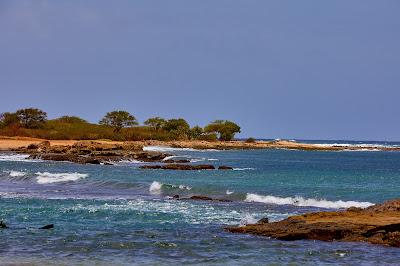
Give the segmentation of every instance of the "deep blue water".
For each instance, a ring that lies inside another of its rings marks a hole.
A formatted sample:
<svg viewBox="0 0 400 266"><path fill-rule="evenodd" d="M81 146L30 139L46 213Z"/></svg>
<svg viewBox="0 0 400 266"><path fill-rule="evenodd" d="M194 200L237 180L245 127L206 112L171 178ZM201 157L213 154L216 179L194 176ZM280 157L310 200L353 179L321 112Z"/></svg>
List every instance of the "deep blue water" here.
<svg viewBox="0 0 400 266"><path fill-rule="evenodd" d="M0 263L67 264L111 264L115 265L134 264L154 265L175 264L263 265L268 264L348 264L395 265L400 261L399 249L360 243L328 243L316 241L304 241L286 242L254 236L233 234L223 231L224 226L253 222L262 217L278 220L294 214L353 206L366 206L389 199L400 197L400 152L324 152L273 150L239 151L185 151L170 151L178 155L189 157L197 163L234 166L235 171L171 171L138 169L138 163L122 163L115 166L81 165L69 163L31 161L9 154L0 154L0 218L12 228L0 231ZM178 201L169 198L176 194L181 196L202 195L233 200L233 202L210 202ZM54 222L55 229L38 231L37 227Z"/></svg>

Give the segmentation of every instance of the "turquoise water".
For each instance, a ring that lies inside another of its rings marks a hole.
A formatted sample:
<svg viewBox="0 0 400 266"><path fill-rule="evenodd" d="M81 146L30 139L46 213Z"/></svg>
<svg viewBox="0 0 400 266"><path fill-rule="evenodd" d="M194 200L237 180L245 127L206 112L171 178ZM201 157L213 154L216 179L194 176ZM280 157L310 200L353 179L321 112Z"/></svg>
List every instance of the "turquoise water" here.
<svg viewBox="0 0 400 266"><path fill-rule="evenodd" d="M311 152L280 150L234 151L206 151L174 150L169 152L192 159L194 163L204 163L233 166L235 171L170 171L137 169L140 164L126 162L113 166L91 165L80 165L69 163L32 161L7 153L0 154L0 218L12 228L0 231L0 263L67 264L112 264L116 265L133 264L154 265L177 264L257 265L264 264L347 264L355 265L366 264L396 265L400 258L400 249L377 246L363 243L328 243L316 241L304 241L286 242L255 236L231 234L223 230L224 226L251 223L263 217L279 220L294 214L353 206L365 207L389 199L400 197L400 152ZM214 202L178 201L170 198L177 193L181 196L202 195L233 200L231 202ZM56 224L53 230L39 230L35 228L51 223Z"/></svg>

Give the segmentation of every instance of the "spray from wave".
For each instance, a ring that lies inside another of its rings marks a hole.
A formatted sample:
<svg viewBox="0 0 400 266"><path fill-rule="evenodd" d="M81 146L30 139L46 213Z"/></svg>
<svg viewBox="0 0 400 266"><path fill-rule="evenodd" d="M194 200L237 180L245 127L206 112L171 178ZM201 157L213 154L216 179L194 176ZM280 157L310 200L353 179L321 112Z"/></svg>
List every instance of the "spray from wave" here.
<svg viewBox="0 0 400 266"><path fill-rule="evenodd" d="M36 179L38 184L47 184L65 182L76 181L80 179L86 178L89 174L76 173L78 172L70 173L56 173L42 172L38 172L36 173L37 177Z"/></svg>
<svg viewBox="0 0 400 266"><path fill-rule="evenodd" d="M248 168L233 168L234 171L242 171L251 170L255 170L255 168L251 168L247 167Z"/></svg>
<svg viewBox="0 0 400 266"><path fill-rule="evenodd" d="M161 194L162 190L162 188L168 188L186 190L190 190L192 189L190 186L180 185L167 184L161 183L157 181L153 181L149 188L149 192L152 194Z"/></svg>
<svg viewBox="0 0 400 266"><path fill-rule="evenodd" d="M21 177L26 175L27 174L26 172L18 171L13 171L13 170L9 172L9 175L12 177Z"/></svg>
<svg viewBox="0 0 400 266"><path fill-rule="evenodd" d="M250 202L258 202L270 204L285 205L290 205L308 207L330 208L334 209L354 207L366 208L375 204L369 202L347 201L341 201L343 200L335 201L330 201L322 199L317 199L309 198L311 199L306 199L302 197L278 197L269 195L265 196L255 194L247 193L245 201Z"/></svg>

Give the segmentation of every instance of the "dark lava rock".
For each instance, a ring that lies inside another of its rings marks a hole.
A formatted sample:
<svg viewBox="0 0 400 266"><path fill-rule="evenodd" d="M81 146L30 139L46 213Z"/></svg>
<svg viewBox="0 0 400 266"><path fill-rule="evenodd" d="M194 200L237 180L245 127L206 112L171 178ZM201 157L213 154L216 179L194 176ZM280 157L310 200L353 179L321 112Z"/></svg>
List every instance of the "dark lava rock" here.
<svg viewBox="0 0 400 266"><path fill-rule="evenodd" d="M265 224L269 223L269 219L266 217L263 218L257 221L257 224Z"/></svg>
<svg viewBox="0 0 400 266"><path fill-rule="evenodd" d="M233 167L227 166L219 166L218 169L221 170L233 170Z"/></svg>
<svg viewBox="0 0 400 266"><path fill-rule="evenodd" d="M174 164L167 164L165 165L144 165L139 167L139 168L144 169L153 169L172 170L212 170L216 168L212 165L194 165Z"/></svg>
<svg viewBox="0 0 400 266"><path fill-rule="evenodd" d="M193 195L195 196L192 196L188 199L195 200L210 201L214 200L210 197L197 195Z"/></svg>
<svg viewBox="0 0 400 266"><path fill-rule="evenodd" d="M169 159L168 160L164 160L161 162L166 163L176 163L174 164L179 163L190 163L190 160L186 159L175 160Z"/></svg>
<svg viewBox="0 0 400 266"><path fill-rule="evenodd" d="M54 224L50 224L46 225L42 227L38 228L41 229L50 229L54 228Z"/></svg>
<svg viewBox="0 0 400 266"><path fill-rule="evenodd" d="M2 221L0 221L0 228L8 228L6 224Z"/></svg>

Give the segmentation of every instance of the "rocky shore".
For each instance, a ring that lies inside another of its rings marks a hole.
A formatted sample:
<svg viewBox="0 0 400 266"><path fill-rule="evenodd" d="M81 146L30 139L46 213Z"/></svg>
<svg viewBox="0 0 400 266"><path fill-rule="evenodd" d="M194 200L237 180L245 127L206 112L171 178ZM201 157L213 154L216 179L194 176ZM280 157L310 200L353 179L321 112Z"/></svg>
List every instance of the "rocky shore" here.
<svg viewBox="0 0 400 266"><path fill-rule="evenodd" d="M123 143L101 143L94 141L80 141L70 145L51 145L49 141L44 141L37 144L31 144L25 147L18 148L11 150L18 153L29 154L29 159L38 159L56 161L66 161L83 164L112 164L112 163L126 160L127 161L134 160L144 162L159 162L171 154L159 152L143 151L143 146L138 143L125 142Z"/></svg>
<svg viewBox="0 0 400 266"><path fill-rule="evenodd" d="M400 247L400 199L386 202L363 209L357 208L350 208L344 211L311 213L297 216L293 216L281 221L269 223L267 218L256 224L251 224L241 227L228 227L226 230L233 233L244 233L269 237L281 240L289 241L307 239L312 240L331 241L366 242L395 247Z"/></svg>
<svg viewBox="0 0 400 266"><path fill-rule="evenodd" d="M175 141L156 141L158 140L142 141L122 142L114 141L94 140L93 142L106 145L124 145L127 143L136 147L155 146L177 148L186 148L203 150L205 149L216 150L220 150L271 149L286 149L293 150L316 151L352 151L356 150L385 151L400 151L400 147L396 147L376 145L344 145L334 144L328 145L303 143L299 142L282 140L268 141L257 141L253 142L239 141L203 141L197 140ZM39 144L46 140L40 139L35 139L23 137L4 137L0 136L0 150L7 150L18 149L21 147L25 147L31 144ZM49 140L50 146L71 146L84 141L66 140Z"/></svg>

